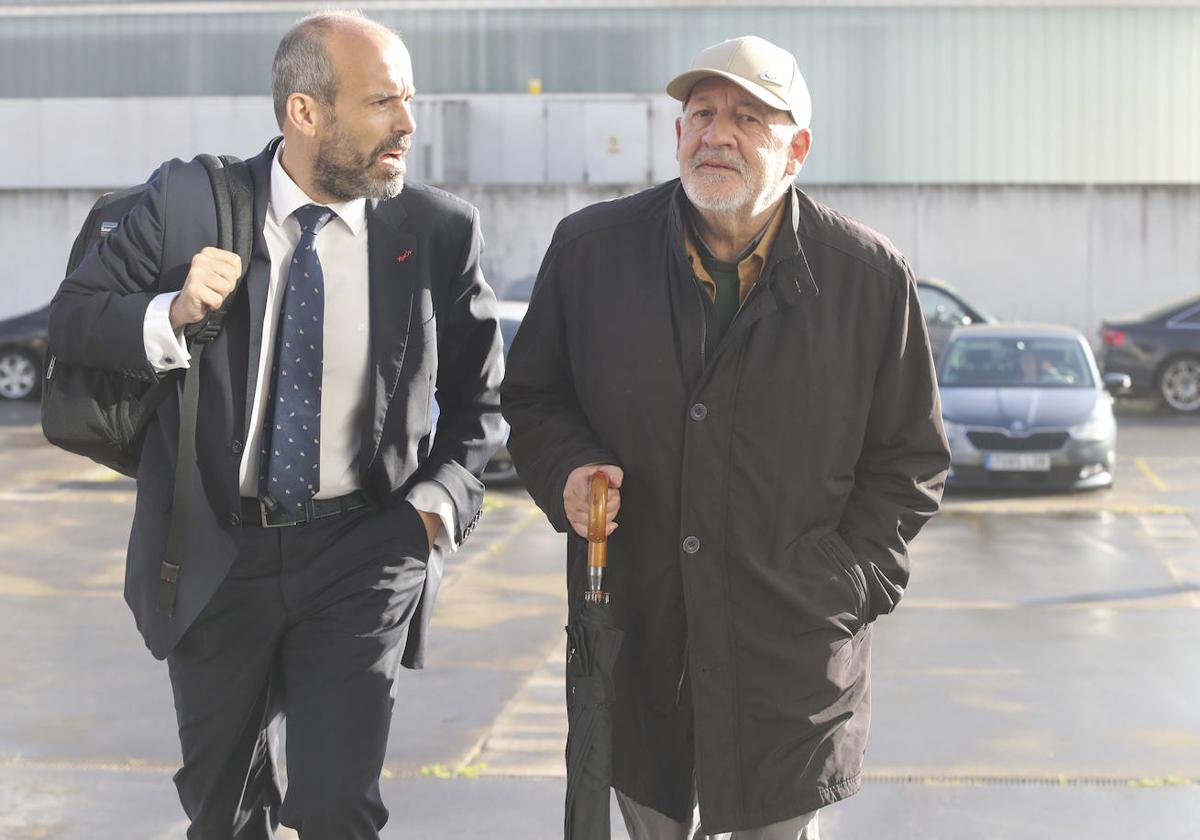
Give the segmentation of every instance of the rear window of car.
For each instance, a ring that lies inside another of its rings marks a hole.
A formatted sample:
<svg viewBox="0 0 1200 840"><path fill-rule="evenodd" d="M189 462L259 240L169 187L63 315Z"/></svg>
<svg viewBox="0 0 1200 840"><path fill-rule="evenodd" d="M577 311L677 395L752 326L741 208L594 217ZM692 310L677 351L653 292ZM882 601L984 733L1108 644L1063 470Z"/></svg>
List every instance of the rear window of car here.
<svg viewBox="0 0 1200 840"><path fill-rule="evenodd" d="M1195 328L1200 327L1200 302L1197 302L1194 306L1180 310L1177 314L1172 317L1168 322L1170 326L1179 326L1189 328Z"/></svg>
<svg viewBox="0 0 1200 840"><path fill-rule="evenodd" d="M955 339L947 350L939 375L939 383L944 387L1093 388L1094 384L1088 359L1080 342L1070 339L981 337Z"/></svg>
<svg viewBox="0 0 1200 840"><path fill-rule="evenodd" d="M1192 298L1182 301L1178 300L1168 305L1159 307L1140 316L1136 320L1142 322L1149 322L1162 320L1177 314L1182 314L1193 307L1200 305L1200 298Z"/></svg>

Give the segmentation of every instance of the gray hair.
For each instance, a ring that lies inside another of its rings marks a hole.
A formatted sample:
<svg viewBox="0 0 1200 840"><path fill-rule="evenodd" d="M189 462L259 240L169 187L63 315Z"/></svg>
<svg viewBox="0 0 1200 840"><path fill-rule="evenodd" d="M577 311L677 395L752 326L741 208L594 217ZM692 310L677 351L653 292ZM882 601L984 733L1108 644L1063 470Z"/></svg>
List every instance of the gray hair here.
<svg viewBox="0 0 1200 840"><path fill-rule="evenodd" d="M313 97L327 112L331 112L336 98L338 78L326 46L327 38L332 31L340 26L377 26L382 29L388 29L368 19L356 9L335 9L313 13L299 20L282 37L275 54L272 67L272 88L274 112L280 128L285 124L287 99L294 93L302 93Z"/></svg>

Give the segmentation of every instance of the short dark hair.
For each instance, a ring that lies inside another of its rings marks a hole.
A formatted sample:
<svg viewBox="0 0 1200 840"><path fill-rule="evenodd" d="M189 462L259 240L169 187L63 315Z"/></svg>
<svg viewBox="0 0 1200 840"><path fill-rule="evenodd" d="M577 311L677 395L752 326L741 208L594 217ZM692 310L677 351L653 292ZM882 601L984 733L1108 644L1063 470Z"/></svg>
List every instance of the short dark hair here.
<svg viewBox="0 0 1200 840"><path fill-rule="evenodd" d="M272 65L272 89L274 112L281 129L286 119L286 102L293 93L301 93L311 96L327 111L332 111L336 97L338 81L333 62L327 49L328 36L336 27L348 25L371 26L390 32L391 30L366 18L361 12L353 9L337 9L317 12L300 19L284 34L277 48Z"/></svg>

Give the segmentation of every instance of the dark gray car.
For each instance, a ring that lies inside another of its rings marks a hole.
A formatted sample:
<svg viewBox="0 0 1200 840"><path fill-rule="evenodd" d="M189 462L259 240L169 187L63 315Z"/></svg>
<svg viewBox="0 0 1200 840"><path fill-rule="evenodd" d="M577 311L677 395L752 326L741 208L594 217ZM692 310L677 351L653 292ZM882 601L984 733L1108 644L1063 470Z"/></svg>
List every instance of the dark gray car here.
<svg viewBox="0 0 1200 840"><path fill-rule="evenodd" d="M49 310L48 306L38 310L0 321L0 398L17 400L37 395L39 389L47 338Z"/></svg>
<svg viewBox="0 0 1200 840"><path fill-rule="evenodd" d="M951 286L936 280L926 278L917 281L919 300L929 333L931 349L935 362L940 359L952 333L958 328L969 325L993 323L996 319L968 301Z"/></svg>
<svg viewBox="0 0 1200 840"><path fill-rule="evenodd" d="M1069 327L1017 325L969 326L954 332L938 370L945 426L953 457L949 483L958 487L995 488L1018 486L1052 489L1084 489L1111 485L1117 434L1112 397L1107 391L1089 346L1081 334ZM1128 380L1114 376L1108 387L1121 390Z"/></svg>
<svg viewBox="0 0 1200 840"><path fill-rule="evenodd" d="M1106 319L1100 328L1103 347L1102 365L1105 372L1127 374L1131 380L1131 395L1158 396L1168 407L1180 412L1200 413L1200 297L1192 297L1160 308L1140 317Z"/></svg>

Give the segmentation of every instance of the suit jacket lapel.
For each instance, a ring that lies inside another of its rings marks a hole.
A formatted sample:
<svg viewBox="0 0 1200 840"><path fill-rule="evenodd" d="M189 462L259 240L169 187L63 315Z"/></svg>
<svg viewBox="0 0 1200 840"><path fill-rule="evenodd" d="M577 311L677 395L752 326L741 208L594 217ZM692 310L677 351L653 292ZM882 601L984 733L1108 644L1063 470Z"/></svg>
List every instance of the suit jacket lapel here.
<svg viewBox="0 0 1200 840"><path fill-rule="evenodd" d="M371 369L369 393L362 432L362 469L364 474L378 452L387 412L401 375L410 332L419 325L412 323L415 291L418 287L420 260L415 236L401 231L406 214L399 201L369 202L367 212L369 263L369 285Z"/></svg>
<svg viewBox="0 0 1200 840"><path fill-rule="evenodd" d="M250 268L244 281L249 305L249 333L245 408L243 422L244 440L249 440L249 425L254 406L259 362L261 355L266 303L271 271L270 259L263 231L270 194L270 171L279 138L271 142L263 152L247 161L254 185L254 236ZM269 387L269 383L264 383L264 387Z"/></svg>

